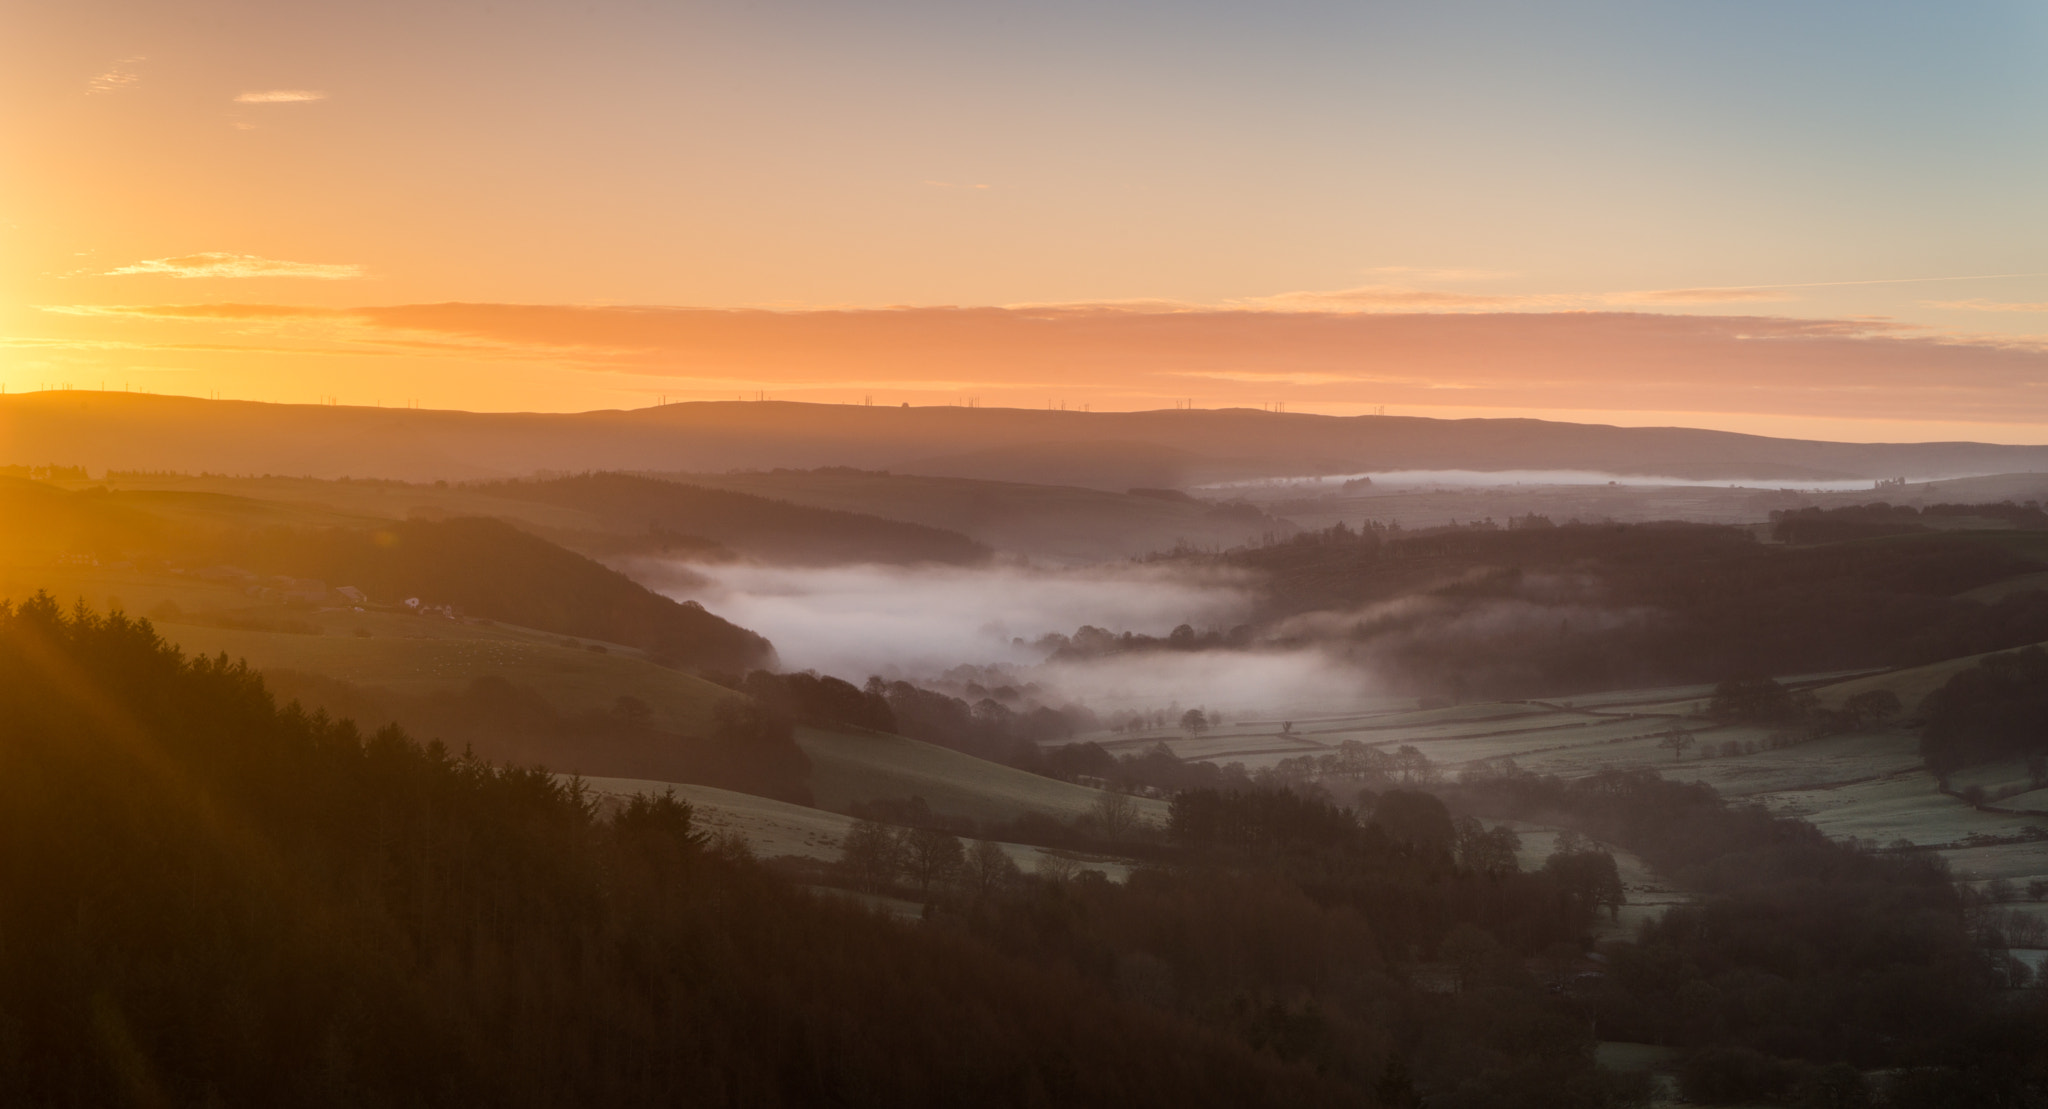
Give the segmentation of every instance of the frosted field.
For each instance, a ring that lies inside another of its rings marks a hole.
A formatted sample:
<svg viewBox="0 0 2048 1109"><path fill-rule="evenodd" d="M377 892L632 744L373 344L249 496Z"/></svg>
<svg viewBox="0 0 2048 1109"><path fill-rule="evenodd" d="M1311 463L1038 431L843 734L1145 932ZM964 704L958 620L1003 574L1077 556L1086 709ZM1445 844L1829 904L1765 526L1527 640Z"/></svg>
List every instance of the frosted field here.
<svg viewBox="0 0 2048 1109"><path fill-rule="evenodd" d="M1961 876L2008 879L2019 885L2048 875L2048 839L2010 842L2048 825L2048 789L1991 800L1983 810L1942 792L1921 765L1914 732L1895 727L1769 749L1770 728L1720 725L1696 715L1712 687L1689 686L1618 691L1557 701L1474 704L1417 712L1412 702L1349 715L1294 719L1292 734L1281 735L1282 716L1235 722L1197 738L1169 728L1134 734L1094 733L1075 741L1096 741L1117 754L1135 753L1162 742L1182 758L1241 763L1253 771L1292 757L1332 752L1348 740L1386 751L1413 745L1451 776L1480 760L1507 757L1529 771L1576 778L1604 768L1650 767L1672 780L1704 782L1723 794L1809 820L1831 837L1863 839L1884 846L1902 839L1941 853ZM1821 704L1837 704L1859 691L1891 687L1908 706L1974 660L1964 658L1906 671L1809 676L1786 681L1809 688ZM2024 765L2011 761L1957 773L1952 786L1982 785L1990 796L2026 786ZM1539 865L1548 848L1547 830L1531 826L1524 836L1524 865ZM1696 746L1677 759L1657 742L1675 725L1692 733ZM1661 880L1645 870L1626 877L1632 903ZM1723 756L1723 745L1732 742L1756 750Z"/></svg>
<svg viewBox="0 0 2048 1109"><path fill-rule="evenodd" d="M1029 811L1067 820L1090 812L1105 794L1101 791L1025 772L894 734L843 732L799 726L796 740L813 764L811 784L817 805L841 811L856 802L922 796L935 812L987 820L1009 820ZM1165 802L1133 796L1132 804L1142 819L1164 823L1169 808Z"/></svg>

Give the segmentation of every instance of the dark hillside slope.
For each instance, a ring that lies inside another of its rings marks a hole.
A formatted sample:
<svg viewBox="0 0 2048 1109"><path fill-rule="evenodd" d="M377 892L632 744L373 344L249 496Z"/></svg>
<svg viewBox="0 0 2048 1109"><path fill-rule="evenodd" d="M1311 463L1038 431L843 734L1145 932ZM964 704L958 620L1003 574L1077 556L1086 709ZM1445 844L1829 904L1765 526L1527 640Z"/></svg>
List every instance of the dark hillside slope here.
<svg viewBox="0 0 2048 1109"><path fill-rule="evenodd" d="M18 566L45 565L60 558L166 563L194 569L218 565L356 587L385 605L413 596L431 604L453 604L467 614L543 630L634 646L669 664L720 671L769 665L774 654L767 640L706 611L694 602L677 603L576 552L495 519L379 521L294 505L203 492L64 490L40 483L0 477L0 559Z"/></svg>
<svg viewBox="0 0 2048 1109"><path fill-rule="evenodd" d="M58 392L0 396L0 463L50 463L104 468L455 480L588 470L678 471L843 465L906 470L927 459L940 474L1001 463L1006 480L1127 489L1133 463L1143 463L1148 485L1397 469L1569 469L1718 480L1773 482L1905 476L1912 479L2048 470L2048 447L1968 443L1856 444L1794 440L1685 428L1628 428L1519 419L1442 420L1391 416L1336 417L1236 409L1100 413L940 406L903 408L764 402L699 402L636 410L566 414L486 413L256 403L114 393ZM1076 473L1075 461L1093 455L1102 465Z"/></svg>
<svg viewBox="0 0 2048 1109"><path fill-rule="evenodd" d="M546 772L490 768L388 731L366 739L351 726L276 708L257 675L223 660L187 661L163 646L146 624L63 613L42 598L0 613L0 1105L47 1106L1160 1106L1358 1105L1364 1098L1167 1015L1141 1010L1070 974L794 891L753 864L707 848L684 803L642 799L606 817Z"/></svg>
<svg viewBox="0 0 2048 1109"><path fill-rule="evenodd" d="M766 639L709 613L693 602L675 602L600 564L495 519L465 518L441 521L409 520L367 530L270 530L248 540L238 555L249 569L317 578L333 586L350 584L385 603L416 596L426 603L455 605L466 614L641 648L660 660L690 668L727 670L772 665L773 651Z"/></svg>
<svg viewBox="0 0 2048 1109"><path fill-rule="evenodd" d="M2048 592L2017 592L1988 605L1956 594L2048 566L2048 533L2008 531L1924 533L1799 547L1760 544L1745 529L1700 525L1652 524L1446 530L1420 533L1332 530L1218 559L1265 576L1269 636L1320 639L1369 657L1385 669L1450 694L1518 698L1604 689L1715 681L1746 673L1784 674L1914 665L2048 640Z"/></svg>
<svg viewBox="0 0 2048 1109"><path fill-rule="evenodd" d="M686 484L741 491L795 502L954 529L996 549L1064 561L1091 561L1135 557L1185 544L1205 549L1236 547L1269 536L1290 536L1298 527L1242 504L1219 504L1163 490L1121 491L827 467L815 469L660 475Z"/></svg>
<svg viewBox="0 0 2048 1109"><path fill-rule="evenodd" d="M811 507L751 494L616 473L597 473L551 479L486 483L469 487L475 492L496 498L552 504L595 515L617 534L659 532L706 537L733 551L776 562L819 565L859 562L968 564L987 560L990 550L958 532L852 512Z"/></svg>

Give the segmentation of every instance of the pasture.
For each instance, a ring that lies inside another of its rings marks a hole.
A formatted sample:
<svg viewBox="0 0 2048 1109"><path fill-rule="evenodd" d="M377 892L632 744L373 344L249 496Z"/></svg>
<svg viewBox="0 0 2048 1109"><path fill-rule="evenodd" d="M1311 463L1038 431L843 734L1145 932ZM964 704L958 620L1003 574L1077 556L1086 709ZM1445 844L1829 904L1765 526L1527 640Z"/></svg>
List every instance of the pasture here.
<svg viewBox="0 0 2048 1109"><path fill-rule="evenodd" d="M1448 778L1485 760L1508 758L1525 770L1574 778L1608 768L1649 767L1674 780L1704 782L1724 795L1809 820L1830 836L1888 846L1902 842L1943 855L1960 878L1980 883L2002 877L2020 886L2048 872L2048 790L2026 791L2025 769L2018 761L1975 768L1956 774L1951 788L1983 787L1988 801L1980 807L1948 792L1922 767L1914 731L1899 725L1814 740L1774 744L1775 728L1720 723L1702 715L1712 687L1686 686L1614 691L1551 701L1482 703L1418 711L1413 701L1374 704L1347 715L1260 716L1195 736L1175 729L1090 733L1071 742L1097 741L1115 754L1135 754L1162 743L1181 758L1240 763L1252 771L1291 758L1328 754L1353 741L1388 752L1410 745L1429 757ZM1975 658L1883 673L1825 674L1786 679L1787 684L1810 690L1821 705L1835 705L1866 689L1892 689L1909 708ZM1633 876L1623 861L1633 911L1638 893L1682 899L1646 870ZM1538 864L1547 850L1544 828L1524 830L1524 865ZM1675 728L1685 729L1694 742L1676 755L1663 739Z"/></svg>

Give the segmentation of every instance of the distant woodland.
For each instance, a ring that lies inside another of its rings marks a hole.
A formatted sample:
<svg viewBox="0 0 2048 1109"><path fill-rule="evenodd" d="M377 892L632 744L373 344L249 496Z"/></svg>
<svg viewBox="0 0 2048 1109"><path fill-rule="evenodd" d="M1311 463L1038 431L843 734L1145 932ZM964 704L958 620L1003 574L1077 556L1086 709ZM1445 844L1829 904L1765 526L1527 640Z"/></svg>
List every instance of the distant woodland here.
<svg viewBox="0 0 2048 1109"><path fill-rule="evenodd" d="M2048 535L2033 531L1908 532L1826 544L1765 544L1742 528L1687 524L1566 524L1535 518L1419 532L1341 526L1215 556L1186 552L1163 557L1188 562L1217 562L1258 572L1266 584L1259 643L1321 642L1401 677L1420 692L1463 698L1508 699L1680 683L1712 683L1740 674L1790 674L1914 665L2048 641L2048 592L2017 592L1986 602L1956 594L2048 567Z"/></svg>

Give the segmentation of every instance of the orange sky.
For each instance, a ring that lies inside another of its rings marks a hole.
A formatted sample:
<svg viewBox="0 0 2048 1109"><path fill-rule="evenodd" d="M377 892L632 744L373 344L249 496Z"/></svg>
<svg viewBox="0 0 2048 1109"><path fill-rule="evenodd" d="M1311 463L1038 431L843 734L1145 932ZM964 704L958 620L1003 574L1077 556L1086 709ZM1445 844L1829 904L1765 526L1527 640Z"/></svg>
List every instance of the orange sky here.
<svg viewBox="0 0 2048 1109"><path fill-rule="evenodd" d="M85 1L16 11L0 54L0 384L11 391L70 385L293 401L563 410L766 393L783 399L1116 408L1284 404L1297 411L1546 416L1620 423L1678 423L1830 438L2048 440L2048 223L2037 212L2048 187L2048 17L2037 5L1703 5L1449 3L1421 8L1312 2L1233 4L754 3L274 3Z"/></svg>

